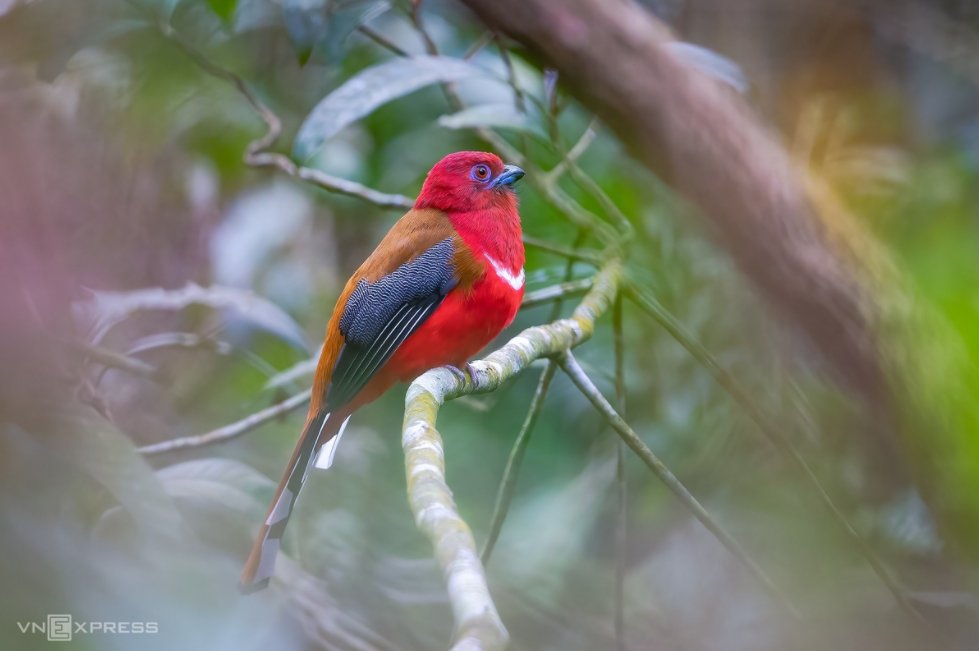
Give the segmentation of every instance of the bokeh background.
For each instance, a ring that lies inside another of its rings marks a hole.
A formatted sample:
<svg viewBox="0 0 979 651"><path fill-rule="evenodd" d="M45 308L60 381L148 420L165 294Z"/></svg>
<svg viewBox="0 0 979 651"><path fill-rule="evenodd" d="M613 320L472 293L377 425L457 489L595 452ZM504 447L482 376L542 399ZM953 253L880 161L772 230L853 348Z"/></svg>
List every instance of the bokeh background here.
<svg viewBox="0 0 979 651"><path fill-rule="evenodd" d="M462 118L437 83L391 100L328 139L305 165L386 192L415 196L428 169L448 152L490 148L471 127L493 126L540 169L552 169L593 120L522 48L492 37L460 4L318 0L0 0L0 646L6 649L48 648L43 633L21 633L17 624L69 612L78 621L158 622L158 634L76 634L70 649L447 649L454 627L440 572L407 507L400 437L404 392L398 388L355 416L332 469L311 477L285 540L288 556L272 589L244 599L234 590L241 565L303 422L302 408L227 443L143 457L137 448L219 428L301 392L311 383L310 364L342 284L403 212L323 190L277 170L246 166L242 154L267 127L233 81L240 79L284 124L276 150L286 154L314 106L346 81L398 56L371 34L408 53L465 57L490 74L453 86L466 105L485 108ZM634 457L627 460L625 649L967 649L978 633L972 566L942 532L889 441L873 434L874 421L827 372L821 359L755 292L691 207L630 156L611 132L596 125L597 136L577 162L633 224L628 270L691 333L801 452L826 490L929 624L903 610L798 472L700 363L634 305L624 304L627 418L647 443L789 595L802 616L788 614ZM887 251L926 307L947 323L972 359L979 353L979 8L964 0L888 4L794 0L647 0L644 5L700 50L690 71L735 83L795 156L824 179ZM613 650L617 437L567 379L558 374L532 437L511 509L487 573L513 649ZM452 401L439 416L453 496L479 542L485 541L499 480L543 367L535 366L494 393ZM560 246L599 249L529 182L519 194L525 234ZM528 247L527 291L593 275L595 267ZM604 394L614 397L612 335L607 315L578 357ZM586 183L567 174L560 186L586 209L601 215L605 208ZM499 342L554 317L551 304L524 310ZM144 362L136 372L100 363L91 346ZM190 282L203 287L195 301L175 300Z"/></svg>

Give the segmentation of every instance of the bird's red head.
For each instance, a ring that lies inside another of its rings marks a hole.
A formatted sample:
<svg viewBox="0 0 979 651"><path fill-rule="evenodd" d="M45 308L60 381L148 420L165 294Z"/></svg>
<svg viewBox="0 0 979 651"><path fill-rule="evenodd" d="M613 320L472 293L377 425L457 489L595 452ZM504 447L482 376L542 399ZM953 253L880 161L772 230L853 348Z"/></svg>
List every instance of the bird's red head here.
<svg viewBox="0 0 979 651"><path fill-rule="evenodd" d="M457 212L469 212L497 208L516 210L516 198L512 187L525 173L518 167L504 164L498 156L484 152L457 152L447 156L437 163L429 173L415 204L415 208L434 208L448 213Z"/></svg>
<svg viewBox="0 0 979 651"><path fill-rule="evenodd" d="M494 154L482 152L458 152L447 156L435 165L429 173L415 204L415 209L435 209L443 212L469 247L475 251L488 255L515 273L523 267L524 257L520 220L513 185L525 175L522 169L512 165L506 165Z"/></svg>

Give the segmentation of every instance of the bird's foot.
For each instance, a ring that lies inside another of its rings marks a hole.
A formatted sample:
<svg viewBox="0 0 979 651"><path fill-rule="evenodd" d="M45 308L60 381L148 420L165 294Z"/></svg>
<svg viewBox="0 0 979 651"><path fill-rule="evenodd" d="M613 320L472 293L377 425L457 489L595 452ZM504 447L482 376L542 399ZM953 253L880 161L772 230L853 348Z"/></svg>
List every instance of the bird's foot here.
<svg viewBox="0 0 979 651"><path fill-rule="evenodd" d="M447 365L447 367L453 374L458 376L462 382L466 382L466 371L469 371L469 377L475 379L475 370L469 362L466 362L462 369L452 365Z"/></svg>

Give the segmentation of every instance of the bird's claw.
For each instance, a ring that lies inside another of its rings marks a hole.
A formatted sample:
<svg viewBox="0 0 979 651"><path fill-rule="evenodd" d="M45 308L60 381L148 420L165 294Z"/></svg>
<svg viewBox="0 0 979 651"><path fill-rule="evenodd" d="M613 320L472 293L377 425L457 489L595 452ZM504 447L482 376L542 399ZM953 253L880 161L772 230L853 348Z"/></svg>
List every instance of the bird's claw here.
<svg viewBox="0 0 979 651"><path fill-rule="evenodd" d="M453 374L458 376L462 382L466 382L466 371L469 371L469 377L475 379L475 370L469 362L465 362L464 370L452 365L447 365L447 367Z"/></svg>

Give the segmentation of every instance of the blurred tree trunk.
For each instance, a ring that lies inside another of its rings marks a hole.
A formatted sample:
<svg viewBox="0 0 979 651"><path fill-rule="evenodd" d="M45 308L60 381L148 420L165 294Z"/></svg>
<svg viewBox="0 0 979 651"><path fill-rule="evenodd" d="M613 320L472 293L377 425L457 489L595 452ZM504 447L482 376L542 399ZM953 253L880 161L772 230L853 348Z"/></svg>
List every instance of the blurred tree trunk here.
<svg viewBox="0 0 979 651"><path fill-rule="evenodd" d="M859 227L825 186L800 174L775 133L754 115L743 99L719 83L689 69L660 45L674 39L668 28L634 2L501 0L493 3L464 0L487 24L524 44L544 65L557 69L564 86L614 130L631 153L664 178L701 211L740 268L782 316L820 350L844 389L860 396L877 430L894 449L900 447L926 498L946 526L971 553L979 556L979 415L975 399L979 375L956 334L909 291L885 251ZM864 31L857 22L853 28L857 37Z"/></svg>

